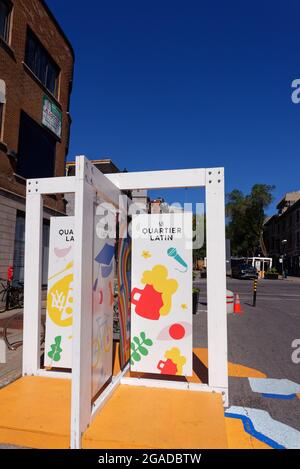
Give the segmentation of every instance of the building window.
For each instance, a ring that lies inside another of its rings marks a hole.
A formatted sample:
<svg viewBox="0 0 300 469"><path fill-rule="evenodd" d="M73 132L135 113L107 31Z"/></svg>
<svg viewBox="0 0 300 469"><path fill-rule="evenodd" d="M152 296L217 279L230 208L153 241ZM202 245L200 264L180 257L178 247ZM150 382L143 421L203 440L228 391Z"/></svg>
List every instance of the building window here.
<svg viewBox="0 0 300 469"><path fill-rule="evenodd" d="M27 31L27 36L25 58L25 62L26 64L41 82L54 96L57 96L58 81L59 75L59 68L50 56L46 50L37 38L29 28Z"/></svg>
<svg viewBox="0 0 300 469"><path fill-rule="evenodd" d="M56 139L51 133L28 116L25 112L21 112L19 136L18 156L16 173L25 178L32 178L53 177L54 173L56 149Z"/></svg>
<svg viewBox="0 0 300 469"><path fill-rule="evenodd" d="M0 0L0 36L4 41L8 43L9 39L10 21L10 16L12 7L11 3L7 0Z"/></svg>
<svg viewBox="0 0 300 469"><path fill-rule="evenodd" d="M24 282L24 263L25 241L25 212L17 210L16 223L14 246L14 282ZM47 285L48 271L49 249L49 237L50 229L49 220L44 219L43 222L42 254L42 284L43 286Z"/></svg>

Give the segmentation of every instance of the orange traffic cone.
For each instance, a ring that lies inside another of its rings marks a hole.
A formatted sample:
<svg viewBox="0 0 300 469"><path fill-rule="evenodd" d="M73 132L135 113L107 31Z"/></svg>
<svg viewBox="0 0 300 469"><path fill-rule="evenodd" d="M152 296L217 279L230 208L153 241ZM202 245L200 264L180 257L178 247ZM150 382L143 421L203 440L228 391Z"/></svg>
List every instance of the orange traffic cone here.
<svg viewBox="0 0 300 469"><path fill-rule="evenodd" d="M234 314L242 314L243 312L241 308L240 300L239 298L239 294L237 293L235 294L234 303Z"/></svg>

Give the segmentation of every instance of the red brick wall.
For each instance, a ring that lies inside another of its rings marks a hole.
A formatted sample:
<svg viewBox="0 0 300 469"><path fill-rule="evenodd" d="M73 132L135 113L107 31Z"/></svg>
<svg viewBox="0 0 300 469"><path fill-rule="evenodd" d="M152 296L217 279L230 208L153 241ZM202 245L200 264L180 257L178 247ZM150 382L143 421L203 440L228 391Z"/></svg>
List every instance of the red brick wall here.
<svg viewBox="0 0 300 469"><path fill-rule="evenodd" d="M62 134L61 142L57 142L56 149L55 176L64 176L64 165L69 132L69 117L67 113L69 97L69 83L72 79L73 71L73 58L71 49L61 32L40 0L12 0L13 8L11 23L11 29L10 50L0 43L0 76L6 83L6 105L4 118L3 141L10 150L18 151L18 144L20 113L21 108L40 125L42 118L42 98L47 93L52 100L54 98L32 76L23 65L25 50L27 25L31 28L57 64L61 70L59 81L57 100L61 107L63 113ZM6 155L0 145L0 186L21 195L25 195L25 185L13 176L14 169L13 163ZM60 211L63 206L57 207L57 201L56 206Z"/></svg>

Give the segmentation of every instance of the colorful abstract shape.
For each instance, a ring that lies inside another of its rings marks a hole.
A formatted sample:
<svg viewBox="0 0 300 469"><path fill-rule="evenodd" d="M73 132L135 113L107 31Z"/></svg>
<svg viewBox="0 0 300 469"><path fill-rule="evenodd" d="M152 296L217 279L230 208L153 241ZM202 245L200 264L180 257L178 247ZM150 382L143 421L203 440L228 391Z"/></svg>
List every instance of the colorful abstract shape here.
<svg viewBox="0 0 300 469"><path fill-rule="evenodd" d="M287 396L293 396L289 398L294 398L296 394L300 392L300 385L297 383L287 379L257 378L249 378L249 383L251 388L254 393L261 393L265 397L269 396L274 398L275 396L283 398Z"/></svg>
<svg viewBox="0 0 300 469"><path fill-rule="evenodd" d="M62 248L54 247L54 252L56 256L56 257L61 258L66 257L68 255L72 248L72 245L68 246L70 247Z"/></svg>
<svg viewBox="0 0 300 469"><path fill-rule="evenodd" d="M51 351L48 352L48 357L52 359L52 360L56 362L60 361L61 357L62 350L61 345L62 336L58 336L56 338L55 336L54 342L55 343L51 344Z"/></svg>
<svg viewBox="0 0 300 469"><path fill-rule="evenodd" d="M236 406L231 406L225 411L225 416L229 418L237 418L243 421L245 431L274 448L279 449L300 449L300 432L297 430L287 425L272 418L267 411L262 410Z"/></svg>
<svg viewBox="0 0 300 469"><path fill-rule="evenodd" d="M73 273L65 276L54 284L48 292L47 299L47 312L52 321L57 325L63 327L67 327L72 325L73 321Z"/></svg>
<svg viewBox="0 0 300 469"><path fill-rule="evenodd" d="M170 247L167 251L168 256L173 257L180 265L184 267L185 270L181 270L177 268L174 269L176 270L183 273L187 272L188 268L188 266L186 262L183 259L177 252L176 248L172 247Z"/></svg>
<svg viewBox="0 0 300 469"><path fill-rule="evenodd" d="M166 359L166 361L160 360L157 365L157 367L161 372L161 374L182 375L183 373L183 366L185 365L186 361L186 357L182 356L181 353L180 349L176 347L173 347L173 348L165 352L164 356Z"/></svg>
<svg viewBox="0 0 300 469"><path fill-rule="evenodd" d="M147 356L149 352L148 351L147 347L151 347L153 345L153 341L149 338L147 338L145 332L142 331L140 334L140 337L135 336L133 337L133 341L131 343L131 364L134 364L135 361L140 361L142 357L143 356Z"/></svg>
<svg viewBox="0 0 300 469"><path fill-rule="evenodd" d="M118 314L120 329L120 344L119 353L121 370L125 367L130 358L130 280L131 278L130 265L131 243L130 238L120 238L118 244L118 266L117 270L118 282Z"/></svg>
<svg viewBox="0 0 300 469"><path fill-rule="evenodd" d="M178 287L178 283L177 280L168 278L168 271L166 267L162 265L155 265L151 271L144 271L141 282L146 285L143 290L136 288L132 289L131 302L136 306L135 311L137 314L147 319L156 320L160 318L160 316L169 314L172 304L172 296L176 291ZM140 295L138 299L136 297L137 293Z"/></svg>
<svg viewBox="0 0 300 469"><path fill-rule="evenodd" d="M149 251L144 250L141 255L143 255L141 256L145 258L143 259L147 259L151 258L152 255L151 254Z"/></svg>
<svg viewBox="0 0 300 469"><path fill-rule="evenodd" d="M177 322L179 323L174 323L162 329L158 336L157 337L158 340L180 340L192 334L192 325L186 322Z"/></svg>

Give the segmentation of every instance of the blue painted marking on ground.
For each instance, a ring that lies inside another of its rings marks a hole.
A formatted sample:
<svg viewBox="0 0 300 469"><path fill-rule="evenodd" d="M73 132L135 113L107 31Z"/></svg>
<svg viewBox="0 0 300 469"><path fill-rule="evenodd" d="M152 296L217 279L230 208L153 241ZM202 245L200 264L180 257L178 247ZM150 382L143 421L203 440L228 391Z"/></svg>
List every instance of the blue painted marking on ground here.
<svg viewBox="0 0 300 469"><path fill-rule="evenodd" d="M252 436L256 438L264 443L268 444L271 447L275 449L286 449L281 445L279 444L275 441L269 438L265 435L257 431L256 431L250 418L246 416L238 414L229 413L225 412L225 417L232 418L234 418L242 420L245 431Z"/></svg>
<svg viewBox="0 0 300 469"><path fill-rule="evenodd" d="M287 400L294 399L296 396L296 394L291 394L287 395L277 394L269 393L271 394L265 393L261 393L262 397L273 398L283 399Z"/></svg>

